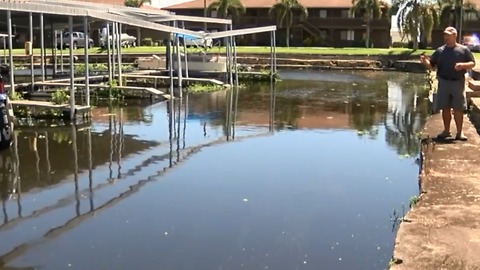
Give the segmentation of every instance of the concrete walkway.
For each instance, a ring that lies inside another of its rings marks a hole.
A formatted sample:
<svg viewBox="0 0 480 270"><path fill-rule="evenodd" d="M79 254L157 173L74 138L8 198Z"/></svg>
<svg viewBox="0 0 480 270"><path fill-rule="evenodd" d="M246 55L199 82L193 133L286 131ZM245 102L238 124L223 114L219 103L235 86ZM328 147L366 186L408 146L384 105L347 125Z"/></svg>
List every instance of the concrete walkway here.
<svg viewBox="0 0 480 270"><path fill-rule="evenodd" d="M409 211L401 225L397 234L394 253L394 259L390 268L394 270L407 269L437 270L444 269L456 269L461 270L480 269L480 138L475 127L467 116L465 116L464 132L469 139L465 142L450 140L441 141L429 139L425 139L422 144L423 158L423 171L420 177L421 194L419 202ZM424 132L424 137L435 137L443 128L441 114L437 114L428 119ZM480 110L475 105L472 119L480 119ZM480 106L480 99L473 99L476 104ZM455 134L455 127L452 119L452 133Z"/></svg>

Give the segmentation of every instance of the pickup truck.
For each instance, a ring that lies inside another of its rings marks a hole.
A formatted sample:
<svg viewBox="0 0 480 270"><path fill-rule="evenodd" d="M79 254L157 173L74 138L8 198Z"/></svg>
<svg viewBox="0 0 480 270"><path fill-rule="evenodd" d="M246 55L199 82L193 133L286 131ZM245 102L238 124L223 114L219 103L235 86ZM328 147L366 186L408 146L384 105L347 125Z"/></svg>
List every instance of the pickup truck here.
<svg viewBox="0 0 480 270"><path fill-rule="evenodd" d="M86 44L85 36L83 32L72 32L73 44L73 49L82 48L86 47L87 42ZM63 40L62 40L61 40L59 35L57 35L57 48L60 49L61 47L61 42L63 41L63 48L69 48L70 44L70 34L69 32L65 32L63 36ZM92 48L94 45L94 40L90 38L88 42L88 48Z"/></svg>

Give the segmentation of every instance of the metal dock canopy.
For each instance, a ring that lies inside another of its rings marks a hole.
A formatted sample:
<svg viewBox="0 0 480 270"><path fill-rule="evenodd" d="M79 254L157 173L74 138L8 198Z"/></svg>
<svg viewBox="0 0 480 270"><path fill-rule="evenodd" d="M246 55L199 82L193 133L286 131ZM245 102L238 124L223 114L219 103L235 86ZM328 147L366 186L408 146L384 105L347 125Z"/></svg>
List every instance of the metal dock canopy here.
<svg viewBox="0 0 480 270"><path fill-rule="evenodd" d="M139 18L154 22L181 21L204 22L222 24L232 24L232 19L226 19L207 17L202 17L179 15L175 15L175 13L164 10L157 10L136 8L124 6L112 5L98 3L74 1L70 0L30 0L30 2L35 2L54 5L62 4L62 6L79 7L91 9L93 4L95 7L95 11L100 11L108 12L112 14L129 16L130 15L136 16Z"/></svg>
<svg viewBox="0 0 480 270"><path fill-rule="evenodd" d="M264 27L256 27L252 28L240 29L225 31L221 31L213 33L206 33L206 36L211 38L214 39L220 38L231 37L241 35L256 34L254 33L271 32L276 31L276 26L266 26Z"/></svg>
<svg viewBox="0 0 480 270"><path fill-rule="evenodd" d="M254 28L231 30L221 31L214 33L203 33L161 24L158 22L181 21L188 21L212 23L231 25L232 21L229 19L225 19L177 15L167 11L155 10L147 10L139 8L101 4L68 0L29 0L20 2L8 0L4 0L0 2L0 10L7 10L17 12L27 12L66 16L85 17L89 17L100 20L116 22L124 24L163 32L184 34L200 38L210 37L213 38L220 38L241 35L275 31L277 26L256 27Z"/></svg>
<svg viewBox="0 0 480 270"><path fill-rule="evenodd" d="M0 10L3 10L19 12L27 12L48 14L68 16L85 17L90 17L101 20L108 21L112 21L132 26L150 29L158 31L185 34L203 38L204 34L184 29L164 25L148 21L133 15L117 15L112 13L112 11L103 11L101 9L85 8L84 6L72 7L62 5L44 2L10 2L0 1ZM73 4L75 1L69 1ZM114 11L117 11L113 8Z"/></svg>
<svg viewBox="0 0 480 270"><path fill-rule="evenodd" d="M181 15L176 15L172 14L167 16L161 15L160 16L156 15L150 15L146 17L147 20L155 22L179 21L203 22L210 23L224 24L228 25L232 23L232 20L228 19L223 19L208 17L200 17Z"/></svg>

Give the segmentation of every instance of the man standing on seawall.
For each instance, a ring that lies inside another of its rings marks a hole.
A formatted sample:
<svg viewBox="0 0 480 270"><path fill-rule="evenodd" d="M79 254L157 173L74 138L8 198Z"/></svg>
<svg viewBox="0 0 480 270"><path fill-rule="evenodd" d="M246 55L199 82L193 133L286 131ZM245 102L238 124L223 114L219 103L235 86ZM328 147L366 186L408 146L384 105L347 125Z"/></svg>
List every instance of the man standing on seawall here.
<svg viewBox="0 0 480 270"><path fill-rule="evenodd" d="M452 108L457 131L455 139L460 140L468 140L462 131L463 125L463 115L466 108L465 79L465 73L475 66L475 59L472 53L467 47L457 43L457 30L453 27L447 27L443 33L445 44L435 50L431 57L420 55L420 62L428 69L437 68L437 77L438 83L436 104L434 104L437 110L442 110L442 114L444 129L437 137L443 139L451 136L450 130L451 114Z"/></svg>

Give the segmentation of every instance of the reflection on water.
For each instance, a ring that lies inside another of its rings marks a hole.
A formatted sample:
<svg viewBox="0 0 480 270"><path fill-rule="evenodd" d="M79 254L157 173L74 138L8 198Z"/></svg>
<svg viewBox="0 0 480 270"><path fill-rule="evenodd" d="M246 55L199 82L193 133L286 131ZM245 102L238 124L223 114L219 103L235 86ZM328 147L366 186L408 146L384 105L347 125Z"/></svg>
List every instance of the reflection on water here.
<svg viewBox="0 0 480 270"><path fill-rule="evenodd" d="M0 153L0 192L2 203L0 215L0 267L38 267L48 269L138 269L138 265L148 269L386 269L392 251L394 234L390 218L392 209L399 209L417 192L415 158L420 150L416 134L424 125L426 114L422 76L403 74L301 72L284 74L285 80L275 85L252 85L248 89L187 96L180 100L150 105L131 105L113 109L100 108L95 111L93 124L85 127L21 128L15 134L15 144L10 150Z"/></svg>

